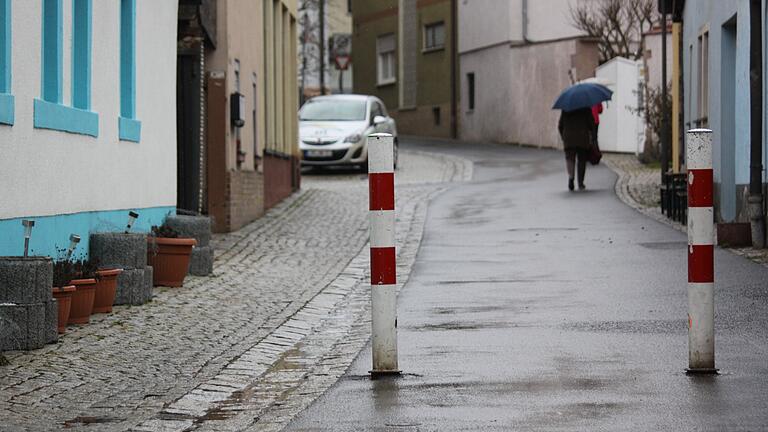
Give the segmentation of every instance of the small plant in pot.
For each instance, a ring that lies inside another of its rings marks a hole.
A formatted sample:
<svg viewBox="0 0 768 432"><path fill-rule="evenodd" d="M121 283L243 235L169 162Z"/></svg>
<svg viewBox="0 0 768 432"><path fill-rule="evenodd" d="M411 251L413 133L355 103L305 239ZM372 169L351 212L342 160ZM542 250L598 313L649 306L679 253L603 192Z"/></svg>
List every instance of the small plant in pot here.
<svg viewBox="0 0 768 432"><path fill-rule="evenodd" d="M117 290L117 277L123 272L123 268L100 268L96 273L96 286L93 313L111 313Z"/></svg>
<svg viewBox="0 0 768 432"><path fill-rule="evenodd" d="M61 260L53 262L53 286L52 291L53 297L57 300L58 310L58 322L57 329L60 334L64 333L69 319L71 307L72 296L76 290L75 286L69 283L75 276L74 267L72 262L68 260Z"/></svg>
<svg viewBox="0 0 768 432"><path fill-rule="evenodd" d="M195 238L179 238L179 233L165 223L159 226L153 226L148 239L148 264L153 267L153 286L181 287L188 272L191 252L196 243Z"/></svg>
<svg viewBox="0 0 768 432"><path fill-rule="evenodd" d="M71 262L73 269L74 278L70 282L76 289L72 296L71 309L68 324L86 324L90 322L90 315L92 315L96 291L96 272L98 267L96 263L86 259L80 258Z"/></svg>

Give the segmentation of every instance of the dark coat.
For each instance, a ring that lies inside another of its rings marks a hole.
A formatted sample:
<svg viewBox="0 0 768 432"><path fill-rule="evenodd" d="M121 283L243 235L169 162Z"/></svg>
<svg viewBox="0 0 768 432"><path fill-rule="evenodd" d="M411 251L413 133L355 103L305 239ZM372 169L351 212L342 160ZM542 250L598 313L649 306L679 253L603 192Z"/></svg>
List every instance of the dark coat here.
<svg viewBox="0 0 768 432"><path fill-rule="evenodd" d="M559 122L558 127L561 137L563 141L565 150L590 150L593 144L592 136L595 132L595 124L592 113L591 108L586 108L568 112L562 112Z"/></svg>

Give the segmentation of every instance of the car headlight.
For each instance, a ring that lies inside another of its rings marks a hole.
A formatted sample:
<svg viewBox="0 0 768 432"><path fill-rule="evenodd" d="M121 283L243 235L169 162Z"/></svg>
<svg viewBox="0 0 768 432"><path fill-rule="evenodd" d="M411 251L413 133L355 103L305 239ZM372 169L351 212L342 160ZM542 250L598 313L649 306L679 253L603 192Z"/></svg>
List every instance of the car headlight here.
<svg viewBox="0 0 768 432"><path fill-rule="evenodd" d="M345 144L346 143L355 143L359 142L362 138L362 135L360 134L353 134L348 136L344 139Z"/></svg>

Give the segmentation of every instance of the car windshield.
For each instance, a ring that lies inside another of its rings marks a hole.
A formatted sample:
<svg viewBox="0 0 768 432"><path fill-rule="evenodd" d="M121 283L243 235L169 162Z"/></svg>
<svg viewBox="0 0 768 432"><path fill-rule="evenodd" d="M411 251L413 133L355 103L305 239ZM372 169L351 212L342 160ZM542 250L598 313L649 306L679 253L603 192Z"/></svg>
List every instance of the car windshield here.
<svg viewBox="0 0 768 432"><path fill-rule="evenodd" d="M366 116L366 105L365 101L351 100L338 100L327 99L323 100L309 100L301 109L299 115L300 120L311 121L364 121Z"/></svg>

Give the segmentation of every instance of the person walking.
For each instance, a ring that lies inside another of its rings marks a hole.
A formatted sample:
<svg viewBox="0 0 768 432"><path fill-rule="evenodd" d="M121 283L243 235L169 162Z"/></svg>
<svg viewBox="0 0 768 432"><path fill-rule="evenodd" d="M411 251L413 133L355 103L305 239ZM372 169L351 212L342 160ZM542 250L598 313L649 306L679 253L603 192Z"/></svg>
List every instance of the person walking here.
<svg viewBox="0 0 768 432"><path fill-rule="evenodd" d="M598 131L600 123L600 115L603 111L603 107L602 102L592 106L592 113L594 120L594 124L595 122L593 137L594 145L599 148L598 141Z"/></svg>
<svg viewBox="0 0 768 432"><path fill-rule="evenodd" d="M587 162L593 145L593 135L596 129L594 118L591 108L582 108L571 111L562 111L558 125L558 129L564 144L564 149L566 160L566 167L569 178L568 183L568 189L574 191L574 172L578 164L578 184L580 191L585 189L584 180Z"/></svg>

